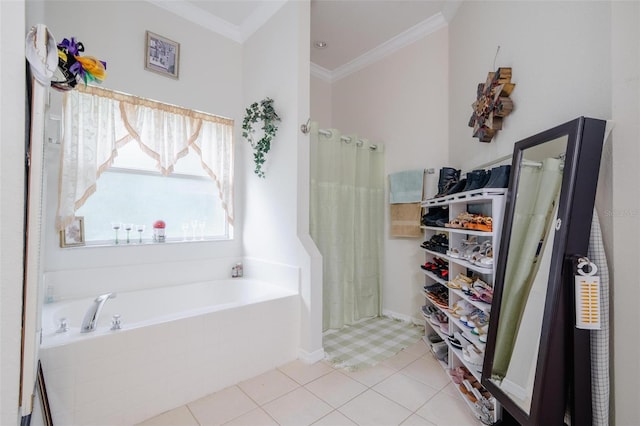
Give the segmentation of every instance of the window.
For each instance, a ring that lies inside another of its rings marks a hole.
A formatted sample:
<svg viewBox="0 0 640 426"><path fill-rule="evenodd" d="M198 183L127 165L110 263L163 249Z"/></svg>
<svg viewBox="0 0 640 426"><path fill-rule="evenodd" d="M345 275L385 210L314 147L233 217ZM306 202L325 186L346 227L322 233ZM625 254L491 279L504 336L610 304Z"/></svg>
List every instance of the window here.
<svg viewBox="0 0 640 426"><path fill-rule="evenodd" d="M85 242L97 244L111 243L132 244L151 240L153 223L160 219L166 223L166 237L168 241L186 241L229 238L232 221L232 137L233 121L226 119L90 86L65 94L63 113L63 142L58 217L58 226L63 227L73 216L84 216Z"/></svg>

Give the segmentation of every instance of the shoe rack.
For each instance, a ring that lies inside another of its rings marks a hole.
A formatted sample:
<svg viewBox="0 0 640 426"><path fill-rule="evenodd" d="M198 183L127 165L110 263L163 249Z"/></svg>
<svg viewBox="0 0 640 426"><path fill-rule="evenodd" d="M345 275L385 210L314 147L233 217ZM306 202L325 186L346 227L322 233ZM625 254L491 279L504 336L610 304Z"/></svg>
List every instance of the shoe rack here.
<svg viewBox="0 0 640 426"><path fill-rule="evenodd" d="M493 424L501 419L501 410L495 399L480 386L482 366L491 306L491 297L495 277L505 204L506 188L483 188L447 196L423 200L422 205L425 214L434 208L448 209L448 222L443 226L423 226L425 241L420 247L425 253L425 264L420 267L425 276L425 285L421 291L426 301L421 313L426 322L424 341L455 384L456 388L475 416L485 424ZM452 224L460 226L459 218L466 213L491 218L491 231L472 229L461 227L448 227ZM475 319L459 315L458 306L464 306L475 311L480 324L486 318L486 324L474 329L468 326ZM490 286L480 300L473 290L473 282L478 279ZM455 380L456 372L464 371L464 367L471 374L466 383L458 383L461 379ZM481 262L482 254L478 255L481 250L485 250L485 254L492 254L493 261ZM470 284L459 288L457 277L466 277ZM469 384L481 391L486 400L476 398L480 392L471 392ZM444 247L430 244L433 240L445 243ZM493 253L486 252L490 244ZM446 354L443 343L437 343L441 339L446 345Z"/></svg>

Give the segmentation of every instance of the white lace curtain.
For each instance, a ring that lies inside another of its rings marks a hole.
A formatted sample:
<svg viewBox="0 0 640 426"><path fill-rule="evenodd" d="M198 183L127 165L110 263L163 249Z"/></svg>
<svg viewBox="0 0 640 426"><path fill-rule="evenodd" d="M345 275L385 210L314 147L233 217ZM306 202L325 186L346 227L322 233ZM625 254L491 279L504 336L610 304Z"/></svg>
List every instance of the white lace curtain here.
<svg viewBox="0 0 640 426"><path fill-rule="evenodd" d="M77 90L66 92L63 99L63 136L57 226L61 230L72 221L75 213L96 189L96 182L101 173L111 166L119 148L132 140L136 140L142 150L156 161L157 169L164 175L170 174L176 161L187 154L190 146L200 155L202 167L216 183L221 201L229 222L233 224L233 120L91 86L78 86Z"/></svg>

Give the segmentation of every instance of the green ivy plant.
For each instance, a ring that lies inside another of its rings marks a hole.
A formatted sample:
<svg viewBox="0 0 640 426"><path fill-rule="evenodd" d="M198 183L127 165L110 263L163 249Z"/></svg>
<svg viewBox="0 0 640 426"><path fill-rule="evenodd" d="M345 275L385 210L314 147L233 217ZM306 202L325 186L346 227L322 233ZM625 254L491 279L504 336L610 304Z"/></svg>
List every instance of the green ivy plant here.
<svg viewBox="0 0 640 426"><path fill-rule="evenodd" d="M259 102L255 102L246 109L246 114L243 121L242 128L243 130L242 135L250 144L254 151L255 173L260 177L264 178L265 174L262 167L266 160L266 155L269 151L271 147L271 141L276 135L278 128L275 123L281 120L273 108L273 100L267 97ZM262 122L262 129L265 135L259 140L254 142L254 135L255 131L253 125L259 121Z"/></svg>

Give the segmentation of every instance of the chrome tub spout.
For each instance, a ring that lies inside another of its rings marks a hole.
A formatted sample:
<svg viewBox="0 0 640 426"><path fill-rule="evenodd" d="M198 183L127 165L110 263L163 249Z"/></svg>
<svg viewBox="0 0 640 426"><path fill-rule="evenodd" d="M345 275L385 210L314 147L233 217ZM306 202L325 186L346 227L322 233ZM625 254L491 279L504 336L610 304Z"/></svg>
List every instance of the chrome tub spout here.
<svg viewBox="0 0 640 426"><path fill-rule="evenodd" d="M107 300L116 297L116 293L107 293L97 297L92 304L86 313L83 320L81 327L81 333L93 332L96 328L98 319L101 311L103 307Z"/></svg>

